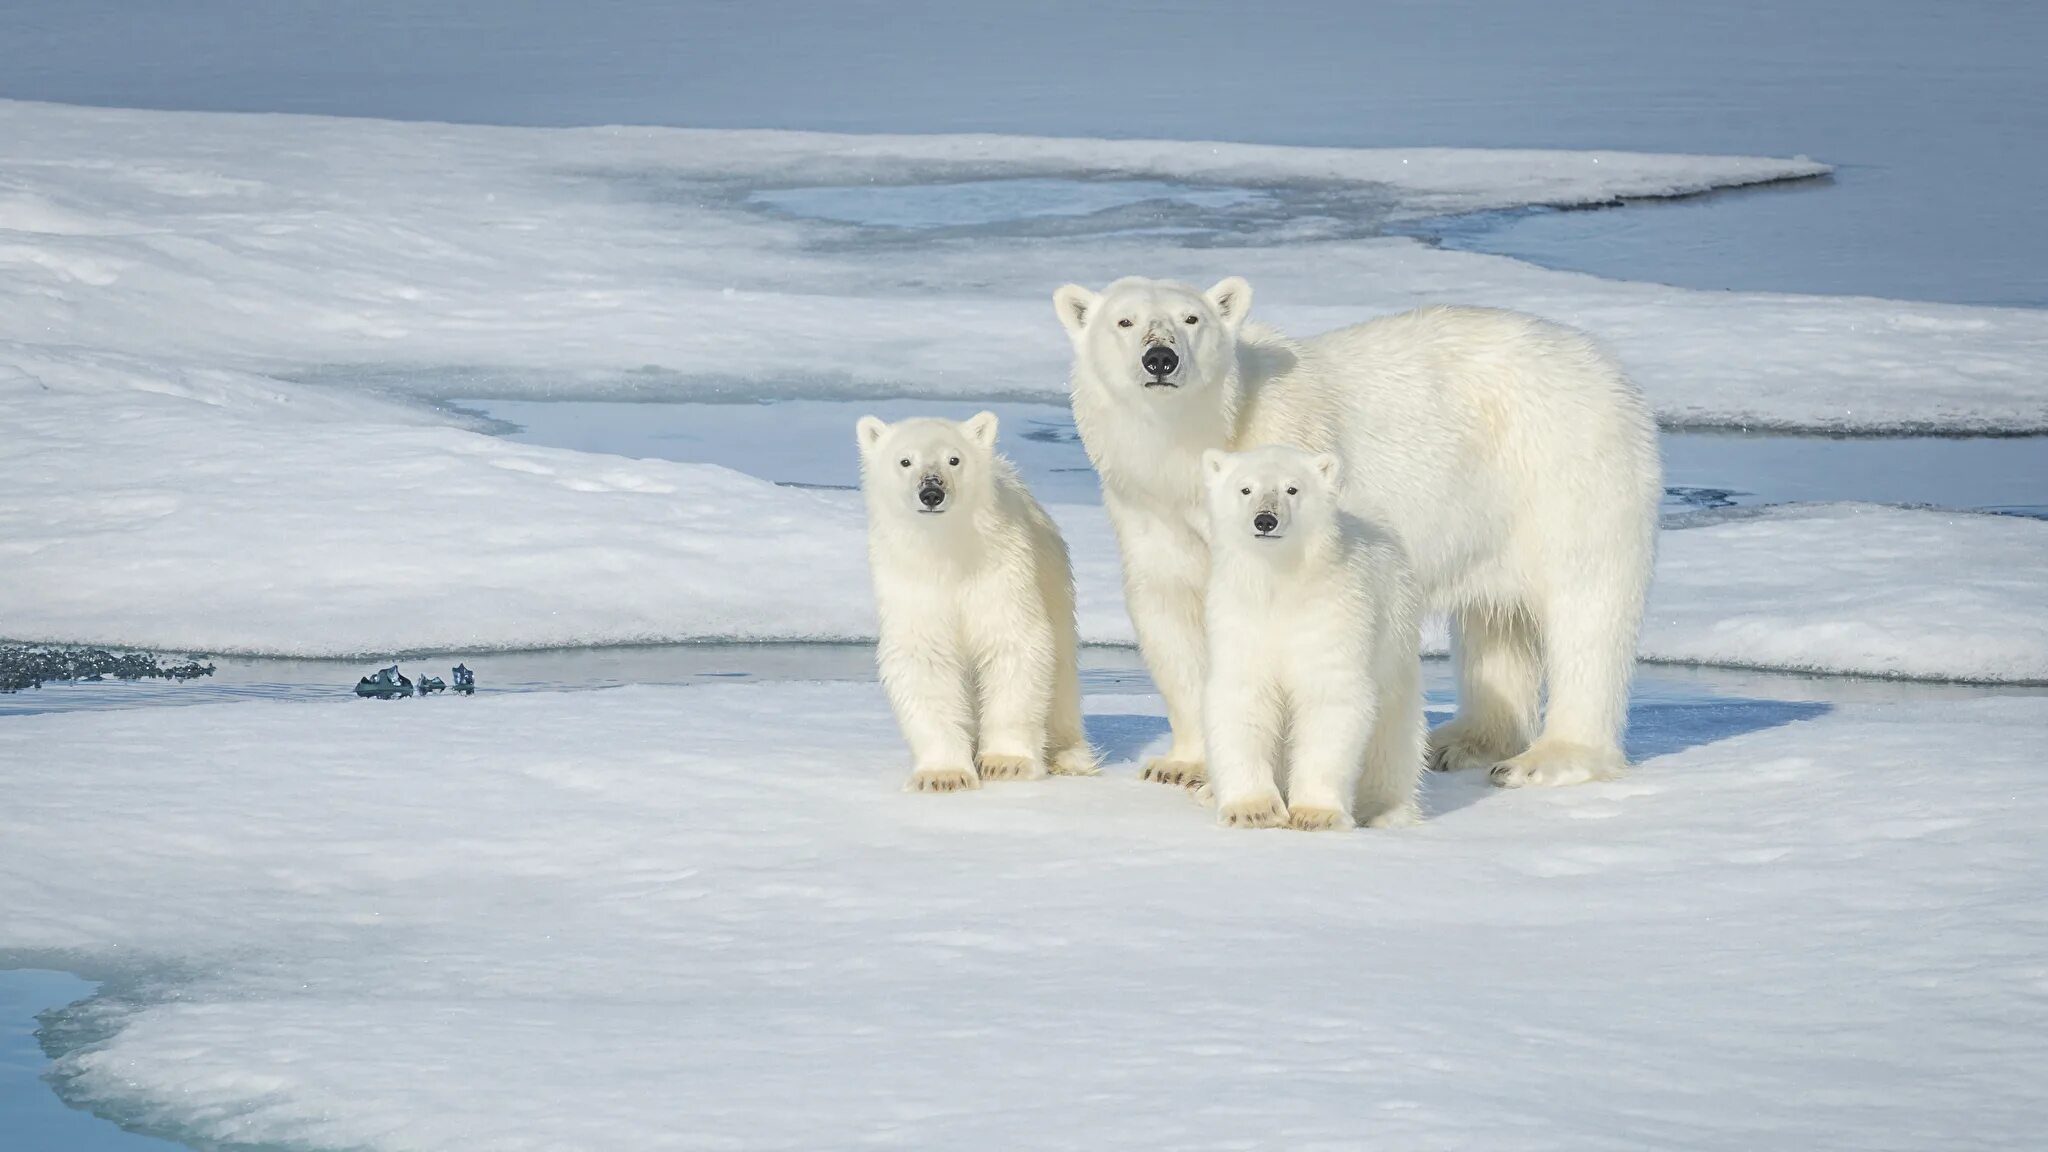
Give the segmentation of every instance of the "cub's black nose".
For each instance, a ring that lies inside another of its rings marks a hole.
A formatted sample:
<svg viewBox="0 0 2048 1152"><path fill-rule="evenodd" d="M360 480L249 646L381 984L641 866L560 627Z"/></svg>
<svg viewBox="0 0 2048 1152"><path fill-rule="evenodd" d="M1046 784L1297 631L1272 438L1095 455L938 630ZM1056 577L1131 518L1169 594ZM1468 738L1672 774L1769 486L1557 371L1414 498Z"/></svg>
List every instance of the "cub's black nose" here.
<svg viewBox="0 0 2048 1152"><path fill-rule="evenodd" d="M1255 516L1253 522L1255 529L1262 534L1270 533L1278 527L1279 522L1277 516L1271 512L1262 511Z"/></svg>
<svg viewBox="0 0 2048 1152"><path fill-rule="evenodd" d="M920 502L927 508L935 508L945 500L945 493L942 487L935 485L921 487L918 494Z"/></svg>
<svg viewBox="0 0 2048 1152"><path fill-rule="evenodd" d="M1177 369L1179 362L1177 354L1171 349L1164 346L1155 345L1144 352L1141 358L1141 364L1145 371L1155 377L1162 378L1171 374Z"/></svg>

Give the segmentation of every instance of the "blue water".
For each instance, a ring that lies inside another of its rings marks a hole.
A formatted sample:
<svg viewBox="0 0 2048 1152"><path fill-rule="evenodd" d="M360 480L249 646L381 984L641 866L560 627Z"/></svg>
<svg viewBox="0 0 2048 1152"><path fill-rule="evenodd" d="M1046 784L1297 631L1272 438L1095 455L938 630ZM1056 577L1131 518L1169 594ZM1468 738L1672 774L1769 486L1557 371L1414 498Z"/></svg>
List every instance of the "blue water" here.
<svg viewBox="0 0 2048 1152"><path fill-rule="evenodd" d="M923 0L696 1L298 0L288 5L241 0L0 0L0 96L134 107L310 113L535 125L624 123L877 132L985 132L1359 146L1539 147L1812 156L1840 166L1832 186L1710 199L1648 213L1512 218L1473 243L1490 250L1607 275L1696 286L2048 306L2048 148L2048 4L2008 0L1719 0L1715 3L1463 0L1417 2L1069 0L1008 4Z"/></svg>
<svg viewBox="0 0 2048 1152"><path fill-rule="evenodd" d="M113 1123L62 1104L43 1077L48 1064L37 1038L37 1015L90 996L95 985L67 973L32 969L0 970L0 1149L11 1152L171 1152L182 1145L124 1130Z"/></svg>

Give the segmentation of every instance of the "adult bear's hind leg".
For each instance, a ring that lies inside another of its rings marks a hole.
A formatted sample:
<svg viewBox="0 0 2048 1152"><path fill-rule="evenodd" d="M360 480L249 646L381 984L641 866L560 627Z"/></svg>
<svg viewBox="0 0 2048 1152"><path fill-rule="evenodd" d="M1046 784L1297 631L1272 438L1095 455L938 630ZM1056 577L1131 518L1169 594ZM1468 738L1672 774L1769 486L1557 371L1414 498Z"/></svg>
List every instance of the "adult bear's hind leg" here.
<svg viewBox="0 0 2048 1152"><path fill-rule="evenodd" d="M1542 640L1548 696L1541 735L1527 749L1492 768L1492 781L1503 786L1558 786L1612 778L1627 767L1622 744L1647 574L1612 570L1605 579L1581 572L1576 580L1556 585L1563 590L1546 606Z"/></svg>
<svg viewBox="0 0 2048 1152"><path fill-rule="evenodd" d="M1518 605L1471 604L1454 611L1451 622L1453 657L1459 683L1457 716L1429 733L1427 763L1436 772L1492 767L1526 749L1536 724L1542 669L1536 625L1529 611Z"/></svg>

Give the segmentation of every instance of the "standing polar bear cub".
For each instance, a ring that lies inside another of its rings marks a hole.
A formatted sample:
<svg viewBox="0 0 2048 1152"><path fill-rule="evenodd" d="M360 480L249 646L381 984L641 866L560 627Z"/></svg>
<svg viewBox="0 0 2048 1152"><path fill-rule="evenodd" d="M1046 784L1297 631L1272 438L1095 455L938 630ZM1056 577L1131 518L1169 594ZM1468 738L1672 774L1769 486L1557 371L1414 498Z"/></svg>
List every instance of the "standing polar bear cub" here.
<svg viewBox="0 0 2048 1152"><path fill-rule="evenodd" d="M1459 684L1459 713L1430 737L1436 767L1486 766L1503 785L1566 784L1608 776L1625 766L1621 742L1639 624L1651 570L1661 481L1655 426L1639 393L1602 349L1576 332L1516 312L1432 306L1297 341L1248 321L1252 288L1234 276L1203 292L1170 282L1127 277L1099 293L1071 284L1054 293L1055 308L1075 347L1071 404L1119 540L1128 604L1144 655L1168 707L1173 746L1144 770L1149 779L1194 784L1207 776L1200 698L1208 662L1202 622L1210 556L1201 480L1203 451L1283 444L1339 456L1345 473L1342 508L1393 533L1407 554L1426 610L1450 613ZM1547 685L1548 706L1538 733L1538 701Z"/></svg>
<svg viewBox="0 0 2048 1152"><path fill-rule="evenodd" d="M924 792L978 788L981 781L1092 773L1096 763L1083 732L1072 577L1067 551L1055 525L1018 478L1011 463L994 452L998 418L985 411L964 422L923 418L888 424L869 415L856 425L869 527L869 556L880 621L878 656L880 675L914 758L910 788Z"/></svg>
<svg viewBox="0 0 2048 1152"><path fill-rule="evenodd" d="M1211 789L1222 824L1252 827L1287 825L1304 830L1408 824L1417 820L1415 794L1424 749L1416 600L1405 556L1393 537L1339 509L1340 465L1335 456L1275 446L1234 454L1212 449L1204 454L1211 551L1205 609L1210 662L1203 707Z"/></svg>

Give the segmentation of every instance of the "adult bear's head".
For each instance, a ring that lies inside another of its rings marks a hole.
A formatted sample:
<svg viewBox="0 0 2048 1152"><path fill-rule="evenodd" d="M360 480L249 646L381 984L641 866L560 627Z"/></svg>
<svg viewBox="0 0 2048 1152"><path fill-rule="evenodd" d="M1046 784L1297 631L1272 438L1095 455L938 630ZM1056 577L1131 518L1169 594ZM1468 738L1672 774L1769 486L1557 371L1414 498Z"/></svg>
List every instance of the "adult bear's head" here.
<svg viewBox="0 0 2048 1152"><path fill-rule="evenodd" d="M1176 396L1196 401L1214 399L1210 394L1234 380L1237 367L1237 337L1251 303L1251 287L1243 278L1225 277L1205 293L1175 282L1134 277L1120 278L1099 294L1069 283L1054 293L1055 310L1075 347L1074 387L1098 389L1114 402L1175 403Z"/></svg>

